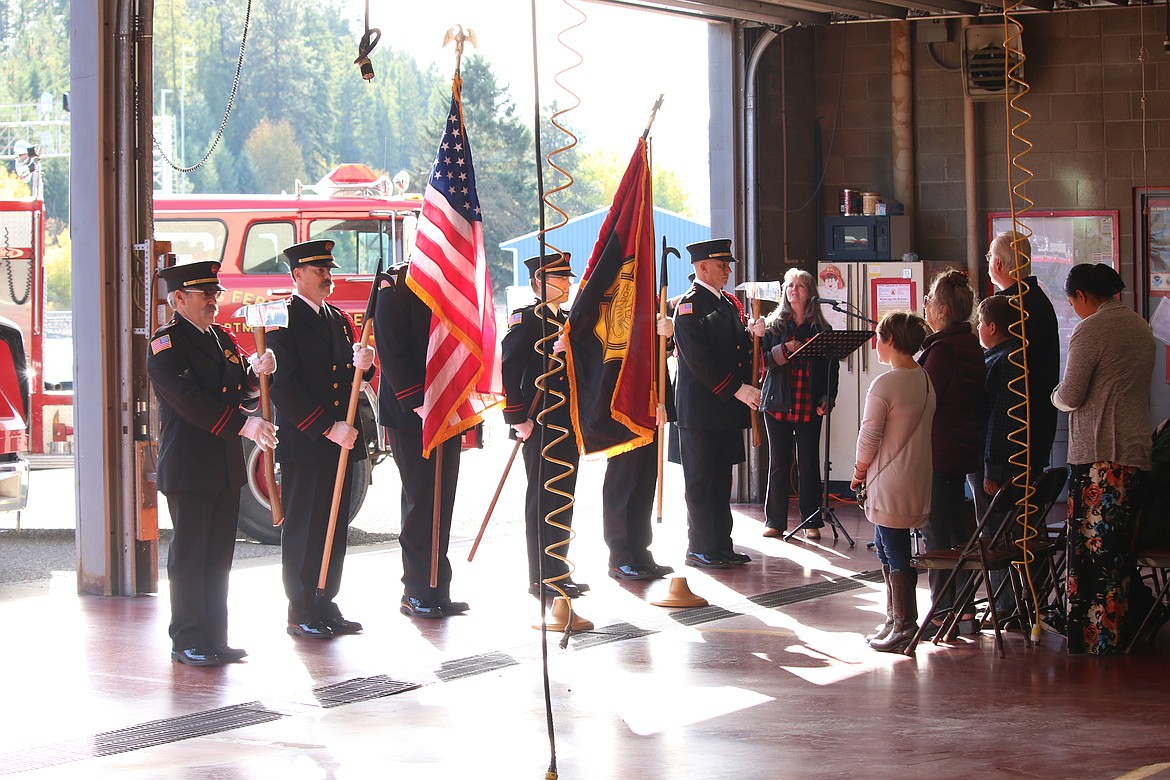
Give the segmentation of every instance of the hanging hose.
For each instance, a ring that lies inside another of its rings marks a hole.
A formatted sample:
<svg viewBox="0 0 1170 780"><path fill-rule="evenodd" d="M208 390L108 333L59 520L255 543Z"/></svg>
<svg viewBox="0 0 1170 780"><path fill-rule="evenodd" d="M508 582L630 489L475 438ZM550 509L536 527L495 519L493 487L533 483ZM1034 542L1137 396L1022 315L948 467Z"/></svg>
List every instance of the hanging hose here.
<svg viewBox="0 0 1170 780"><path fill-rule="evenodd" d="M1024 299L1030 288L1022 271L1031 261L1020 246L1033 233L1020 219L1034 204L1023 192L1024 186L1034 178L1033 172L1024 164L1024 158L1034 146L1022 133L1032 116L1020 103L1031 90L1021 73L1026 57L1020 44L1023 26L1011 13L1023 4L1018 0L1010 5L1005 1L1003 15L1005 82L1005 104L1009 166L1007 170L1013 231L1011 245L1014 262L1011 275L1017 282L1017 293L1008 299L1018 315L1008 331L1019 340L1019 346L1008 355L1009 362L1020 371L1007 385L1021 400L1009 408L1007 415L1021 425L1008 434L1009 442L1016 447L1009 458L1009 463L1016 467L1012 483L1019 491L1017 522L1022 526L1020 538L1014 542L1020 548L1020 559L1011 563L1021 574L1031 596L1035 615L1031 639L1039 639L1040 606L1031 572L1031 564L1036 560L1031 544L1039 535L1036 525L1038 508L1033 501L1035 491L1031 483L1031 456L1030 439L1032 414L1029 383L1027 325L1028 314L1024 307ZM1023 174L1017 182L1016 172Z"/></svg>
<svg viewBox="0 0 1170 780"><path fill-rule="evenodd" d="M379 28L370 28L369 0L365 0L364 19L365 32L359 43L358 57L354 60L354 64L358 65L363 79L367 81L372 81L375 75L369 56L380 40L381 32Z"/></svg>

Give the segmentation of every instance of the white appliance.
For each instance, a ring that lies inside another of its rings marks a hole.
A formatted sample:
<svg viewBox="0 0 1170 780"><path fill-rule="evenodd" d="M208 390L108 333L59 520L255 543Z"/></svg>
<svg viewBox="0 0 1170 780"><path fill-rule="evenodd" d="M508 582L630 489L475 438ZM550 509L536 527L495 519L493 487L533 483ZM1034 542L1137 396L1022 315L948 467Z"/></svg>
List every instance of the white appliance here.
<svg viewBox="0 0 1170 780"><path fill-rule="evenodd" d="M897 261L835 262L818 263L817 294L820 298L846 302L837 307L821 303L822 312L834 329L872 330L874 325L834 309L844 309L876 321L889 311L908 310L921 315L925 283L922 263ZM841 363L837 398L830 425L830 481L848 483L852 476L857 433L863 416L866 393L872 380L889 368L878 363L874 340L870 340Z"/></svg>

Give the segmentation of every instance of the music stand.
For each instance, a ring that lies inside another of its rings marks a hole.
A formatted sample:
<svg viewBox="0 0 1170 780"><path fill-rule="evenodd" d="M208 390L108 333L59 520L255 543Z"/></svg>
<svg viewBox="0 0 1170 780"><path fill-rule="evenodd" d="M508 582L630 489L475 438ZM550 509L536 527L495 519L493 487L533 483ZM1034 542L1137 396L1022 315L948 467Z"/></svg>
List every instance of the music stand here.
<svg viewBox="0 0 1170 780"><path fill-rule="evenodd" d="M826 374L830 376L833 366L831 361L840 361L874 336L873 332L868 330L831 330L818 333L789 356L790 360L798 356L809 358L825 358L827 362ZM829 504L829 489L831 426L832 407L825 415L824 455L822 469L822 502L818 510L807 517L798 526L783 537L786 542L799 531L807 527L816 519L820 519L833 530L835 540L843 534L851 547L856 543L841 524Z"/></svg>

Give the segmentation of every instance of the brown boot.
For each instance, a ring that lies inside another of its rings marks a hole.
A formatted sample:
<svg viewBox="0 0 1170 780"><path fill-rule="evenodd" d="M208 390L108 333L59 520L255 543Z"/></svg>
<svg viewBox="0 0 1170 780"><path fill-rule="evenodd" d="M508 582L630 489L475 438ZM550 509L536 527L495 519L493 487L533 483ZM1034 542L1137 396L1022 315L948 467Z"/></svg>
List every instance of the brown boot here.
<svg viewBox="0 0 1170 780"><path fill-rule="evenodd" d="M876 632L864 637L867 642L883 639L889 635L894 625L893 602L891 586L891 571L889 565L882 565L882 571L885 588L886 600L886 620L884 624L877 626Z"/></svg>
<svg viewBox="0 0 1170 780"><path fill-rule="evenodd" d="M891 631L884 639L871 642L870 647L881 652L899 652L909 645L917 629L917 608L915 584L917 579L916 573L895 569L890 572L891 591L895 625Z"/></svg>

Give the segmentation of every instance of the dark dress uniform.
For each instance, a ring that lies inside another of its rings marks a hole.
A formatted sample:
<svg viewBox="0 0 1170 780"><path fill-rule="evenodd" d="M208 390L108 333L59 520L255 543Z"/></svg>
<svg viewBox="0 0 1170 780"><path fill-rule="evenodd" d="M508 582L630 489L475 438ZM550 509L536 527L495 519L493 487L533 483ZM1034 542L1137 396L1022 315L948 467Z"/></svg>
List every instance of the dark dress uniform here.
<svg viewBox="0 0 1170 780"><path fill-rule="evenodd" d="M405 283L408 265L392 268L378 293L374 323L375 340L381 369L379 392L379 423L388 430L392 450L401 480L401 526L400 541L403 565L404 613L424 617L440 617L467 609L464 603L450 601L452 569L448 556L451 526L461 454L461 436L454 436L442 443L442 462L437 586L431 589L430 578L436 457L423 458L422 421L418 411L423 403L427 349L432 312Z"/></svg>
<svg viewBox="0 0 1170 780"><path fill-rule="evenodd" d="M653 536L652 514L658 475L658 437L663 433L656 431L654 438L647 444L608 458L602 489L603 517L603 538L609 550L610 575L619 579L645 579L662 576L671 572L672 568L656 564L649 549ZM677 420L672 387L668 378L665 388L658 389L663 393L668 422Z"/></svg>
<svg viewBox="0 0 1170 780"><path fill-rule="evenodd" d="M334 600L339 592L346 549L354 464L368 457L360 424L355 423L359 434L348 456L324 594L316 593L341 447L324 436L334 423L345 419L354 372L352 346L358 334L350 315L325 301L317 313L308 301L295 294L289 299L287 327L268 332L268 344L278 359L270 390L280 434L275 456L281 467L281 493L286 515L282 530L282 578L288 602L288 621L290 626L305 625L318 627L343 620ZM296 252L288 261L295 266ZM286 257L297 247L285 251Z"/></svg>
<svg viewBox="0 0 1170 780"><path fill-rule="evenodd" d="M171 620L169 629L174 651L198 649L212 655L227 646L227 594L236 534L241 488L247 482L240 433L248 417L240 409L240 402L256 396L258 384L231 333L215 323L204 333L178 313L154 333L147 358L147 369L158 399L161 423L157 470L158 486L167 499L174 529L167 565L170 588ZM187 266L175 266L176 272L187 273ZM216 265L201 263L188 266Z"/></svg>
<svg viewBox="0 0 1170 780"><path fill-rule="evenodd" d="M751 358L752 342L739 308L729 294L717 294L696 281L679 301L674 317L678 362L675 388L687 509L690 551L724 564L733 552L730 502L733 466L745 459L742 431L750 425L750 408L733 396L740 386L751 382Z"/></svg>
<svg viewBox="0 0 1170 780"><path fill-rule="evenodd" d="M556 489L571 496L575 494L579 454L570 413L570 389L564 365L543 381L547 391L537 400L536 379L547 371L551 360L534 348L544 333L557 334L563 327L567 316L559 310L551 315L556 324L543 322L548 309L535 302L511 313L501 347L501 371L506 400L503 416L505 422L514 426L531 418L536 422L531 435L523 442L522 453L528 481L525 504L525 516L529 583L534 586L541 581L541 551L547 547L569 540L573 511L568 498L543 488L544 484L557 475L567 475L552 484ZM543 557L543 577L547 579L568 573L568 564L546 553ZM545 260L545 267L550 275L569 276L568 253L562 260ZM550 457L571 465L572 469L542 458L542 448L562 434L551 425L565 430L568 434L550 449ZM564 403L544 414L543 423L537 420L541 408L554 405L558 397L548 391L555 391L565 397ZM568 558L568 544L562 544L553 550L558 556ZM569 507L550 518L564 529L544 522L545 516L564 507ZM533 275L541 258L531 258L525 261ZM565 587L565 581L558 581L571 597L581 586ZM547 352L551 351L554 338L547 343Z"/></svg>

